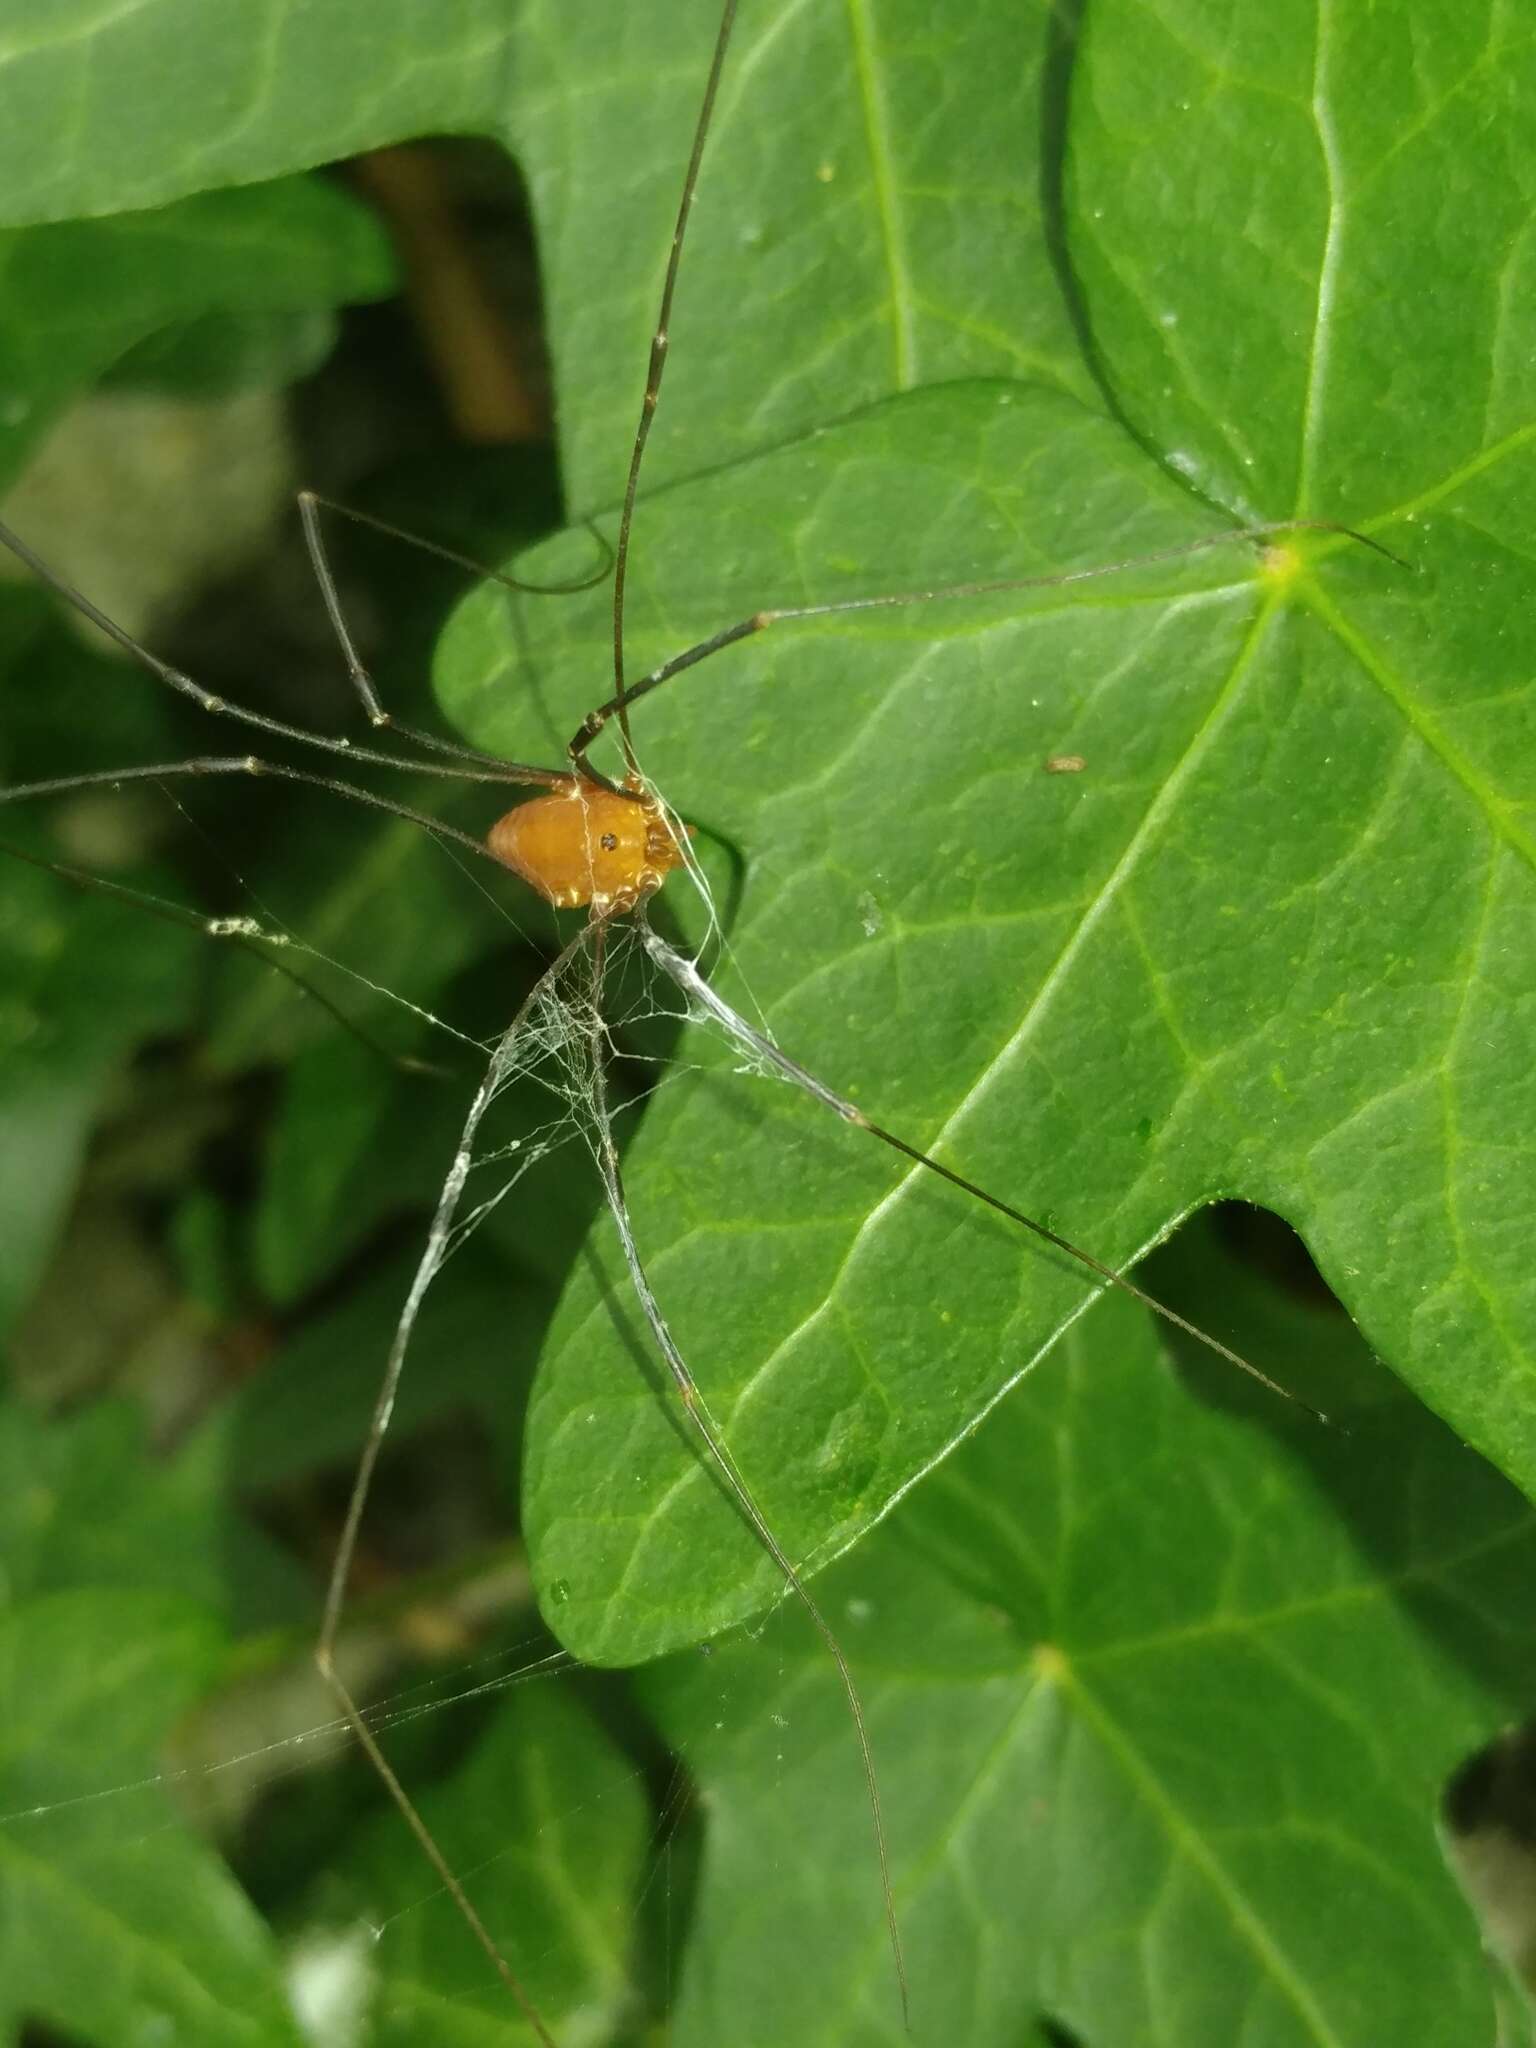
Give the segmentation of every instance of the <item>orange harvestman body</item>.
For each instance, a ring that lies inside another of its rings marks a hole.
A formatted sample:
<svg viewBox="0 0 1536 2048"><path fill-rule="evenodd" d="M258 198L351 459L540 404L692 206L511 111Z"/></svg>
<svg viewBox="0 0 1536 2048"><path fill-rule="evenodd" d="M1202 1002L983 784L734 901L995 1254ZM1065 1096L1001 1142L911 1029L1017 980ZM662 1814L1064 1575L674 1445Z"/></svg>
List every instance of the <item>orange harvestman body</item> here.
<svg viewBox="0 0 1536 2048"><path fill-rule="evenodd" d="M595 916L624 914L655 892L671 871L684 863L684 856L660 805L640 789L613 790L573 776L569 788L515 805L494 824L486 838L490 852L556 909L591 908Z"/></svg>

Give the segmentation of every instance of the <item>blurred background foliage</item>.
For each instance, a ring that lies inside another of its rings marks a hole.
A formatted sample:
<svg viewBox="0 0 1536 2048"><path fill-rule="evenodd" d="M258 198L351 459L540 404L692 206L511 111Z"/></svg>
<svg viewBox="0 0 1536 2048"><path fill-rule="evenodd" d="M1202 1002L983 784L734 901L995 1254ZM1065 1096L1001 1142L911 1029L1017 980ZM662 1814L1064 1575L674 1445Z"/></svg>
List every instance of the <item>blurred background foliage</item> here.
<svg viewBox="0 0 1536 2048"><path fill-rule="evenodd" d="M317 1597L396 1315L478 1062L472 1046L427 1032L410 1003L480 1037L499 1031L555 935L508 895L514 921L404 823L289 786L231 779L95 787L5 815L8 847L104 880L115 895L11 858L0 889L0 1089L8 1591L20 1628L39 1617L80 1638L72 1651L34 1653L64 1686L73 1658L125 1659L98 1711L67 1731L78 1784L99 1793L157 1768L173 1720L185 1809L231 1851L254 1898L298 1939L340 1833L364 1835L377 1790L352 1758L318 1778L280 1745L330 1716L306 1669ZM561 517L530 223L515 171L489 147L444 143L174 205L154 215L12 232L12 312L15 340L37 363L11 420L6 517L125 628L229 698L315 731L359 734L361 717L314 583L294 507L300 483L483 561L500 561ZM414 1654L455 1673L481 1639L513 1669L544 1654L515 1531L518 1419L541 1328L593 1197L571 1150L546 1164L537 1225L480 1231L427 1313L435 1369L407 1380L350 1634L361 1669L395 1682ZM29 1905L26 1873L11 1871L0 2011L94 2040L144 2039L145 2012L171 2015L182 2039L226 2038L169 1980L186 1961L230 2003L228 2039L294 2037L274 1950L158 1796L150 1819L118 1797L96 1817L120 1876L85 1858L80 1902ZM21 575L0 584L4 778L25 781L230 749L202 712L161 688ZM330 537L347 618L393 710L431 726L430 650L466 575L417 549L336 522ZM254 946L237 951L191 927L223 916L298 936L294 964L368 1035L352 1036ZM141 1924L140 1887L178 1922L161 1955L141 1926L88 1989L71 1958L102 1946L82 1899ZM604 1747L634 1871L652 1737L629 1733L627 1750ZM503 1716L497 1740L528 1750L527 1716L583 1776L580 1699ZM431 778L395 778L401 798L483 830L496 806ZM447 309L409 310L395 248L415 249L428 232ZM418 1733L423 1779L472 1744L474 1709ZM16 1751L5 1806L39 1769L58 1800L62 1781ZM606 1992L615 2013L624 1944L615 1931ZM552 1852L535 1814L525 1824L530 1859ZM316 2037L347 2039L347 1997ZM125 307L110 266L120 261L140 296ZM32 1708L45 1726L60 1710L46 1683ZM425 1890L414 1874L392 1881L405 1902ZM27 1599L68 1589L75 1611Z"/></svg>

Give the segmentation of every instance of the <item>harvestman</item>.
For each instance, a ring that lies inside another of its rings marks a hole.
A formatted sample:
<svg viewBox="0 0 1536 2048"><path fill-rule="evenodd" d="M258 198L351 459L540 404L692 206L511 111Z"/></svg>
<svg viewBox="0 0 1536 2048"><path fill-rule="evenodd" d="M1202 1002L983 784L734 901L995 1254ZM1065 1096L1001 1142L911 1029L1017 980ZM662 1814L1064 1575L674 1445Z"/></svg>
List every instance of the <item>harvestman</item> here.
<svg viewBox="0 0 1536 2048"><path fill-rule="evenodd" d="M1346 534L1385 554L1378 543L1326 521L1299 520L1235 530L1116 563L1044 576L997 579L753 612L628 683L624 673L625 588L639 478L667 359L671 312L686 230L738 1L725 2L684 178L613 551L613 692L574 733L559 770L509 762L397 723L383 706L345 623L320 531L320 499L304 493L299 504L315 573L354 688L371 724L419 750L415 757L318 735L223 700L134 640L1 524L0 542L143 667L206 710L358 764L541 788L494 823L485 842L346 779L251 756L212 756L60 778L0 790L0 802L46 796L102 784L235 774L270 775L318 787L396 816L512 871L556 908L585 908L589 920L547 969L499 1040L469 1109L390 1351L330 1575L314 1658L343 1715L485 1955L545 2048L556 2048L549 2032L378 1744L374 1731L335 1667L336 1644L363 1516L420 1304L445 1255L481 1121L512 1067L542 1004L564 1004L583 1043L594 1129L589 1135L636 1296L704 1456L821 1636L837 1668L861 1751L892 1958L904 2013L907 1991L876 1769L857 1685L837 1637L758 1507L671 1334L633 1236L607 1105L606 1042L600 999L610 930L629 919L648 957L749 1055L831 1112L1073 1260L1278 1394L1296 1399L1245 1358L1149 1295L1106 1263L888 1130L795 1061L721 998L694 961L669 945L647 921L646 903L676 866L691 866L684 831L640 771L630 731L631 707L703 660L776 624L854 612L1065 585L1242 541L1258 542L1307 527ZM617 730L624 772L614 781L591 764L590 748L611 722ZM561 991L574 968L584 977L576 996ZM596 578L544 590L579 590Z"/></svg>

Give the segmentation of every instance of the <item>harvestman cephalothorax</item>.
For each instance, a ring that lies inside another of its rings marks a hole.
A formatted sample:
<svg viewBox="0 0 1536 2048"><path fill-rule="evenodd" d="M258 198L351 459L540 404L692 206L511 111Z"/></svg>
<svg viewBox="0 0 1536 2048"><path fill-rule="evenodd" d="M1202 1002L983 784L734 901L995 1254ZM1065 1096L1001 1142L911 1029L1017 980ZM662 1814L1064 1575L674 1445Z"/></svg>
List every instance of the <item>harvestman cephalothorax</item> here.
<svg viewBox="0 0 1536 2048"><path fill-rule="evenodd" d="M517 805L492 826L485 844L335 774L305 771L248 755L214 755L22 786L1 793L6 801L48 795L90 784L263 773L321 786L346 799L385 808L512 870L552 905L590 914L503 1034L473 1101L391 1349L330 1577L315 1656L347 1720L499 1977L542 2042L555 2040L385 1756L366 1715L337 1671L335 1653L362 1520L419 1309L452 1235L482 1119L546 1009L555 1005L570 1024L566 1055L579 1063L592 1147L636 1299L704 1459L819 1632L837 1667L863 1758L875 1851L871 1867L882 1893L895 1981L905 2009L907 1987L873 1753L854 1676L836 1635L760 1508L721 1430L705 1405L646 1272L644 1251L631 1225L609 1108L602 990L611 937L624 920L657 970L675 982L693 1013L707 1018L756 1063L905 1159L1137 1300L1276 1392L1284 1392L1247 1360L1151 1298L1107 1263L904 1139L814 1074L718 995L698 963L655 931L646 905L673 869L692 865L685 830L639 769L630 716L647 697L712 657L779 624L1072 583L1234 542L1265 543L1312 521L1234 531L1108 566L1039 577L999 577L794 606L756 608L634 679L625 674L625 602L638 486L670 348L672 308L687 226L736 13L736 0L726 0L687 165L618 523L613 559L613 664L611 692L575 732L558 769L506 762L394 723L355 650L326 561L316 498L301 500L305 529L320 584L361 705L375 730L393 730L410 752L324 739L223 701L154 656L51 570L18 536L0 528L3 543L160 680L215 714L244 722L270 737L322 747L346 765L435 771L474 783L532 785L543 792ZM621 764L613 776L594 765L590 750L610 727L617 737Z"/></svg>

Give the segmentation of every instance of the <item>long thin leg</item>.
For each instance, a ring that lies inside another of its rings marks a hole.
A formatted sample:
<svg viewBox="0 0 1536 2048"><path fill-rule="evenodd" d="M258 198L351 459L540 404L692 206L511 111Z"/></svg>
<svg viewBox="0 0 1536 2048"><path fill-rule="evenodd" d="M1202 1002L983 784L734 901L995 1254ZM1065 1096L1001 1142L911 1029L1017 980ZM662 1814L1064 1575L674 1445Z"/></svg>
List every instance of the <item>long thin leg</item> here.
<svg viewBox="0 0 1536 2048"><path fill-rule="evenodd" d="M613 671L615 695L606 712L618 719L627 776L637 776L638 770L629 729L624 671L624 609L630 541L639 478L651 426L658 404L669 344L669 326L687 226L736 13L737 0L725 0L682 189L649 358L646 383L629 465L616 546L613 615Z"/></svg>
<svg viewBox="0 0 1536 2048"><path fill-rule="evenodd" d="M691 960L666 943L641 916L640 937L647 952L680 989L719 1023L729 1036L811 1098L848 1123L862 1129L918 1167L937 1176L1078 1263L1267 1388L1271 1392L1297 1404L1326 1426L1331 1419L1269 1376L1249 1360L1148 1293L1115 1268L872 1120L865 1112L826 1085L749 1024L713 988Z"/></svg>
<svg viewBox="0 0 1536 2048"><path fill-rule="evenodd" d="M181 761L91 772L0 788L0 803L71 793L79 789L135 782L232 774L268 776L325 790L415 824L444 841L451 841L499 867L484 842L411 806L335 777L324 776L248 755L236 757L197 757Z"/></svg>
<svg viewBox="0 0 1536 2048"><path fill-rule="evenodd" d="M452 1228L467 1179L478 1129L513 1065L524 1029L541 1001L588 939L594 927L587 926L571 941L530 991L498 1043L466 1115L451 1168L442 1189L425 1244L399 1318L349 1500L329 1580L314 1654L317 1667L347 1722L444 1887L498 1976L518 2003L543 2048L555 2048L555 2043L381 1748L361 1708L335 1665L336 1644L362 1521L421 1304L449 1249Z"/></svg>
<svg viewBox="0 0 1536 2048"><path fill-rule="evenodd" d="M877 1852L884 1911L905 2026L909 2024L909 1992L891 1877L888 1846L873 1751L862 1701L850 1666L838 1638L756 1502L677 1345L651 1287L634 1238L607 1103L605 1036L596 993L601 987L604 929L594 925L594 996L588 1020L592 1095L596 1112L595 1153L634 1292L696 1434L742 1516L807 1613L836 1664L860 1749ZM643 940L649 930L642 917L640 927Z"/></svg>
<svg viewBox="0 0 1536 2048"><path fill-rule="evenodd" d="M272 950L291 943L286 933L266 931L252 919L211 917L177 903L0 841L0 854L55 875L78 889L106 894L161 921L183 926L202 936L232 945L281 975L328 1014L335 1023L380 1059L403 1073L442 1076L447 1071L436 1064L394 1051L339 1007L321 988ZM404 1005L421 1020L439 1022L412 1002Z"/></svg>
<svg viewBox="0 0 1536 2048"><path fill-rule="evenodd" d="M345 616L324 541L319 512L325 509L525 595L568 595L591 587L607 575L614 554L598 532L605 556L602 567L593 575L567 584L542 585L524 583L476 563L454 551L307 490L297 495L301 522L313 572L351 681L372 727L396 730L408 742L437 754L476 764L500 774L505 765L496 757L462 743L450 741L398 721L381 703L372 675L360 659Z"/></svg>
<svg viewBox="0 0 1536 2048"><path fill-rule="evenodd" d="M588 773L587 751L610 720L618 716L622 727L631 706L679 674L736 643L783 622L1077 584L1243 542L1261 542L1293 531L1328 531L1360 543L1402 567L1409 566L1374 538L1330 521L1296 520L1223 532L1112 563L1036 576L983 580L792 607L762 609L710 636L633 682L621 686L617 694L587 716L569 744L568 753L578 769Z"/></svg>
<svg viewBox="0 0 1536 2048"><path fill-rule="evenodd" d="M298 494L300 505L313 505L460 568L480 580L493 581L515 594L530 596L560 596L578 594L592 588L606 579L615 562L615 550L595 523L583 521L603 556L597 568L583 577L543 584L518 578L446 546L336 500L307 489Z"/></svg>
<svg viewBox="0 0 1536 2048"><path fill-rule="evenodd" d="M158 657L121 627L32 550L14 531L0 521L0 544L17 557L45 584L159 680L212 714L239 721L264 733L360 761L420 774L429 763L357 746L346 738L322 736L228 701ZM558 788L569 786L569 774L517 763L498 763L493 770L433 763L433 772L476 782L498 782Z"/></svg>

